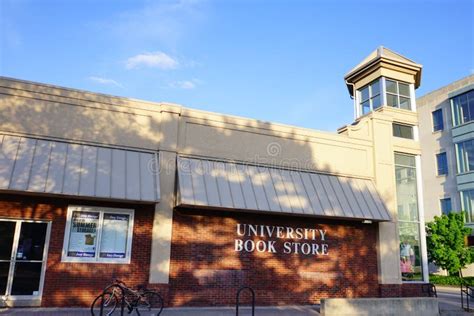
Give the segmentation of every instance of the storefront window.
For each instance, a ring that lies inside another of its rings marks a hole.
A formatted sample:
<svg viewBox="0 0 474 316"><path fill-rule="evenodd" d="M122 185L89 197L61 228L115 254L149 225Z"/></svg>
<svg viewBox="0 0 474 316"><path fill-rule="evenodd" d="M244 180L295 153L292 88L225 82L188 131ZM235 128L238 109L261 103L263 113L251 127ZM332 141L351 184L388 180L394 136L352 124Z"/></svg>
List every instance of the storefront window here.
<svg viewBox="0 0 474 316"><path fill-rule="evenodd" d="M400 264L402 280L407 281L422 281L423 277L421 253L420 228L418 204L417 182L415 156L399 154L395 154L395 168L396 180L397 202L399 225L400 249Z"/></svg>
<svg viewBox="0 0 474 316"><path fill-rule="evenodd" d="M116 209L93 207L69 206L64 243L63 256L62 260L68 262L89 262L128 263L130 260L131 246L131 242L133 227L133 210Z"/></svg>

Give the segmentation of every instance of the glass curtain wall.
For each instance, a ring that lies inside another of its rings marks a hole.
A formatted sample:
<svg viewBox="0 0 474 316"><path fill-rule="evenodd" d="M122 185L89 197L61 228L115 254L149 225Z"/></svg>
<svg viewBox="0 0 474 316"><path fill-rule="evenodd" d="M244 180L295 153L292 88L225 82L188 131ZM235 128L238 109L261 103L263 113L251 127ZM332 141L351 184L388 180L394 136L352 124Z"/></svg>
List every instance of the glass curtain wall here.
<svg viewBox="0 0 474 316"><path fill-rule="evenodd" d="M422 281L423 279L420 231L420 222L418 205L417 182L415 156L400 154L395 154L395 163L396 185L398 217L399 225L400 249L400 265L403 281Z"/></svg>

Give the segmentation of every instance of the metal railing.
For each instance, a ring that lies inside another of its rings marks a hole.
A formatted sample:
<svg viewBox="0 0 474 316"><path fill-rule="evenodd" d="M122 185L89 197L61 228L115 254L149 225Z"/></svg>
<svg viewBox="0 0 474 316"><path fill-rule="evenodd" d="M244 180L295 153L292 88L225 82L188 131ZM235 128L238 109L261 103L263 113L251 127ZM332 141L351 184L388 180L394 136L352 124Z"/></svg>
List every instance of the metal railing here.
<svg viewBox="0 0 474 316"><path fill-rule="evenodd" d="M463 309L468 312L472 311L471 310L470 305L470 299L474 298L474 287L473 287L469 285L462 279L461 280L461 301L462 309ZM464 299L464 295L466 299L466 306L465 308Z"/></svg>
<svg viewBox="0 0 474 316"><path fill-rule="evenodd" d="M251 294L252 300L252 316L255 316L255 294L254 290L251 287L245 286L243 287L242 287L237 291L236 300L236 316L240 316L239 315L240 295L242 291L247 290L249 290Z"/></svg>

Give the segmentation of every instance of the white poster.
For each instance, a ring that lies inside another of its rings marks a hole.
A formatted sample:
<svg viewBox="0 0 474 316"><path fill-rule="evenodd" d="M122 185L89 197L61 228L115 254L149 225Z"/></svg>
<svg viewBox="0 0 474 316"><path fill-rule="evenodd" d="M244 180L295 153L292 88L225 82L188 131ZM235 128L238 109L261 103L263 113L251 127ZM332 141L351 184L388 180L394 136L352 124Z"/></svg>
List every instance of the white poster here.
<svg viewBox="0 0 474 316"><path fill-rule="evenodd" d="M71 228L70 232L68 252L68 256L73 257L95 257L97 237L97 230L99 219L99 212L94 212L74 211L72 214Z"/></svg>
<svg viewBox="0 0 474 316"><path fill-rule="evenodd" d="M103 220L100 254L100 258L126 258L127 240L130 217L128 214L119 214L105 213Z"/></svg>

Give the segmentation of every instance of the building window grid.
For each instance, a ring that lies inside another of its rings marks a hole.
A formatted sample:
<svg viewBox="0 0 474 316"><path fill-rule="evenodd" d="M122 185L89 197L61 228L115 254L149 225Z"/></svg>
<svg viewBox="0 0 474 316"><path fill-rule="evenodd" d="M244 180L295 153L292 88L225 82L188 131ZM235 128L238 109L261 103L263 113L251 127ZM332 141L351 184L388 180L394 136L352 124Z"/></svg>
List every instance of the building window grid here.
<svg viewBox="0 0 474 316"><path fill-rule="evenodd" d="M387 106L395 107L402 109L411 110L411 100L410 85L406 83L394 80L389 79L385 79L386 94Z"/></svg>
<svg viewBox="0 0 474 316"><path fill-rule="evenodd" d="M474 170L474 139L471 139L455 144L457 159L457 170L459 174L469 172Z"/></svg>
<svg viewBox="0 0 474 316"><path fill-rule="evenodd" d="M359 106L363 115L364 115L375 109L380 107L382 105L381 94L381 79L376 79L360 89L359 92Z"/></svg>
<svg viewBox="0 0 474 316"><path fill-rule="evenodd" d="M474 218L473 214L474 208L474 190L470 189L472 190L464 190L460 192L461 201L462 209L465 213L465 222L471 224L474 222L473 220Z"/></svg>
<svg viewBox="0 0 474 316"><path fill-rule="evenodd" d="M474 120L474 90L471 90L464 93L454 97L450 99L451 104L452 114L453 118L452 119L453 126L456 126L464 124Z"/></svg>

